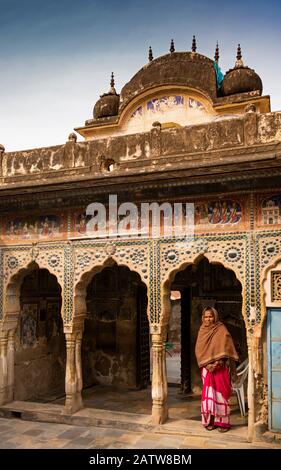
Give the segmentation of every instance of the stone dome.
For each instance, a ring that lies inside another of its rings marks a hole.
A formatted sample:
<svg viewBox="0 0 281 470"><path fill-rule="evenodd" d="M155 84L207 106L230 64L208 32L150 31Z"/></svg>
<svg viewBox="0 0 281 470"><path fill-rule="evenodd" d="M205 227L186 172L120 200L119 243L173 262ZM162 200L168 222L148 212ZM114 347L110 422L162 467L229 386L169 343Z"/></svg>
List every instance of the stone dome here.
<svg viewBox="0 0 281 470"><path fill-rule="evenodd" d="M223 96L226 96L241 93L257 91L262 94L263 85L261 79L257 73L252 69L248 67L243 65L241 50L240 45L238 45L237 54L237 58L236 62L235 67L226 72L222 85L221 91Z"/></svg>
<svg viewBox="0 0 281 470"><path fill-rule="evenodd" d="M94 119L118 115L119 103L119 95L115 94L109 94L109 93L101 96L99 100L96 103L94 107L93 113Z"/></svg>
<svg viewBox="0 0 281 470"><path fill-rule="evenodd" d="M151 88L164 85L183 86L189 87L199 91L206 95L213 101L217 96L216 74L214 67L214 61L202 55L195 52L173 52L152 60L136 73L133 77L122 89L120 95L120 110L124 108L132 99L141 93Z"/></svg>
<svg viewBox="0 0 281 470"><path fill-rule="evenodd" d="M109 92L104 94L100 96L100 98L96 103L93 110L93 116L95 120L101 118L114 116L118 115L120 96L116 92L114 85L114 77L113 72L111 76L110 88Z"/></svg>
<svg viewBox="0 0 281 470"><path fill-rule="evenodd" d="M245 67L239 67L229 70L226 74L224 79L222 83L222 89L221 89L223 96L233 95L233 94L257 91L257 90L262 94L263 85L261 79L257 73L253 69L243 66Z"/></svg>

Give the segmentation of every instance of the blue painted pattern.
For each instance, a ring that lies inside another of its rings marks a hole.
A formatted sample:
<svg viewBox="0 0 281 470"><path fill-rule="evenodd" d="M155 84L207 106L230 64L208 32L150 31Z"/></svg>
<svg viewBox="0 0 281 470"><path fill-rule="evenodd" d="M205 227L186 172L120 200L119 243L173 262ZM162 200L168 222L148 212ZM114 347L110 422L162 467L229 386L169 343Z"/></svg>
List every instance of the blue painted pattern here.
<svg viewBox="0 0 281 470"><path fill-rule="evenodd" d="M268 333L267 337L268 343L268 374L269 396L269 428L273 431L281 431L281 309L269 309L267 327Z"/></svg>

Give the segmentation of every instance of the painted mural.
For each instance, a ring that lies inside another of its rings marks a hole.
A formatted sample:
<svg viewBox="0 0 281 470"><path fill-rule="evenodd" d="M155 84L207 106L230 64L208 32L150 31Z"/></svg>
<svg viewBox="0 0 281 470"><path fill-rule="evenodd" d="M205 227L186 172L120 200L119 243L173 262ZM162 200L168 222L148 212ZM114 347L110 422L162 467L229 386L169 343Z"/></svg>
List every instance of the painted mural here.
<svg viewBox="0 0 281 470"><path fill-rule="evenodd" d="M150 130L153 122L157 121L162 124L189 125L208 121L212 119L213 115L208 112L203 103L193 97L186 95L168 95L166 96L154 97L136 108L129 118L127 125L125 130L132 132L134 131L139 132Z"/></svg>
<svg viewBox="0 0 281 470"><path fill-rule="evenodd" d="M64 233L66 232L66 221L63 215L45 214L47 215L29 215L25 217L18 217L12 218L10 217L6 220L2 220L2 236L9 242L23 240L29 241L30 240L40 240L56 238L62 238Z"/></svg>
<svg viewBox="0 0 281 470"><path fill-rule="evenodd" d="M163 96L165 97L158 98L154 98L146 103L146 108L149 113L165 113L170 109L172 110L178 107L182 107L184 104L184 97L182 96Z"/></svg>
<svg viewBox="0 0 281 470"><path fill-rule="evenodd" d="M241 230L241 223L245 223L245 210L241 202L233 199L222 199L218 200L194 202L194 224L197 229L209 227L207 229L218 229L222 227L228 228L232 231L237 225ZM72 223L72 236L76 237L93 236L98 236L97 230L97 226L90 223L91 217L84 212L78 211L73 214ZM127 215L118 215L117 221L119 228L125 230L119 235L131 235L125 231L132 229L131 236L136 235L141 233L141 221L139 217L130 224L127 219ZM164 236L164 213L160 212L160 229L159 236ZM110 228L108 220L103 227L102 223L99 228L105 232L101 237L106 237ZM155 232L152 225L152 220L150 220L150 226L146 234L152 237ZM183 217L182 222L185 223L184 221L187 216L184 203L183 202L182 211ZM141 208L138 206L138 214L141 215ZM114 231L111 236L116 236ZM173 231L171 231L171 237L172 235Z"/></svg>
<svg viewBox="0 0 281 470"><path fill-rule="evenodd" d="M86 214L86 212L77 212L73 214L72 227L72 233L74 237L92 236L97 235L97 226L90 223L92 216ZM99 230L110 230L110 225L108 220L104 225L101 222L99 225ZM126 217L126 215L118 215L117 219L117 223L120 224ZM124 222L124 230L128 230L131 228L130 223L126 224Z"/></svg>
<svg viewBox="0 0 281 470"><path fill-rule="evenodd" d="M26 348L31 347L36 344L37 340L37 335L38 307L37 303L32 303L28 304L23 304L21 313L20 332L20 337L21 345Z"/></svg>
<svg viewBox="0 0 281 470"><path fill-rule="evenodd" d="M231 200L218 200L216 201L203 203L199 204L195 204L195 210L194 215L195 225L233 225L237 224L241 221L242 213L241 203Z"/></svg>
<svg viewBox="0 0 281 470"><path fill-rule="evenodd" d="M259 216L259 221L260 225L281 225L281 195L272 195L272 196L260 199L259 209L260 207Z"/></svg>
<svg viewBox="0 0 281 470"><path fill-rule="evenodd" d="M91 218L91 216L86 216L86 213L84 212L82 213L75 213L73 216L73 230L75 235L77 236L81 236L87 234L87 224Z"/></svg>
<svg viewBox="0 0 281 470"><path fill-rule="evenodd" d="M60 330L61 315L60 313L61 307L59 302L48 301L47 304L46 312L45 333L48 342L53 336L57 336L59 334Z"/></svg>

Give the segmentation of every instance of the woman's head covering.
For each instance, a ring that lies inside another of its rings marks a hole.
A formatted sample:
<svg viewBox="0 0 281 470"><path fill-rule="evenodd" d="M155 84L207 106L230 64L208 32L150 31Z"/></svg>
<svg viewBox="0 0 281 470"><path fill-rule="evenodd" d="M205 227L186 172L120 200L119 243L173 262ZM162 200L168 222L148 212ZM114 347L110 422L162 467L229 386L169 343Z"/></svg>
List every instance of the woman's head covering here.
<svg viewBox="0 0 281 470"><path fill-rule="evenodd" d="M208 306L204 308L202 312L202 323L204 320L204 316L206 311L212 311L212 312L214 316L215 322L218 322L219 320L219 318L218 311L213 307Z"/></svg>
<svg viewBox="0 0 281 470"><path fill-rule="evenodd" d="M218 313L217 310L212 307L207 307L203 309L202 318L202 324L199 330L195 350L197 361L200 368L210 363L223 358L230 358L238 362L238 356L231 336L224 324L219 321ZM214 323L208 326L204 324L204 316L205 312L210 310L213 312L215 321Z"/></svg>

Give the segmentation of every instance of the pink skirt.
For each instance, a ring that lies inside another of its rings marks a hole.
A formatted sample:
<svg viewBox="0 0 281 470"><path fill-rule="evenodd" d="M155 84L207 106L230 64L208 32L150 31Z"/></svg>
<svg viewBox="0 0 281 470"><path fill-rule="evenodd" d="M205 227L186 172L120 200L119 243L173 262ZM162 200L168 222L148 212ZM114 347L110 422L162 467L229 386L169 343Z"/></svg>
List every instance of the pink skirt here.
<svg viewBox="0 0 281 470"><path fill-rule="evenodd" d="M221 366L213 372L209 372L205 367L202 368L201 373L203 384L201 407L202 423L205 427L210 424L211 416L214 415L214 425L220 427L230 428L230 411L229 400L231 393L231 385L229 372L227 367Z"/></svg>

